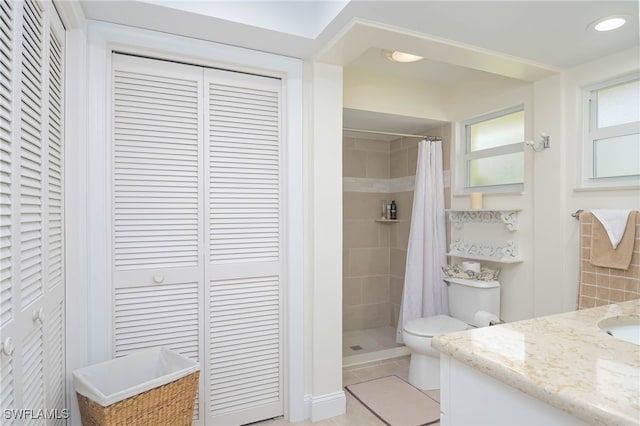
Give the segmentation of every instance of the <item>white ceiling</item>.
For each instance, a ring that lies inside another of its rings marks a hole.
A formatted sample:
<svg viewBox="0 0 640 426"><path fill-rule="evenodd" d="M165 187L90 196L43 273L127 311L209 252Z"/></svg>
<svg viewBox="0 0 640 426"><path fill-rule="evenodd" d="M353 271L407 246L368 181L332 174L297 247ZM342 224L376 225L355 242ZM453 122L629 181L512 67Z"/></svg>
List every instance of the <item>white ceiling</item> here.
<svg viewBox="0 0 640 426"><path fill-rule="evenodd" d="M362 68L446 86L467 79L482 79L491 74L528 81L534 81L575 66L621 51L640 46L638 1L590 0L551 1L547 0L473 0L469 1L449 0L372 0L280 0L80 0L87 18L128 25L288 56L325 62L353 68ZM403 133L421 132L437 123L422 118L381 115L354 110L344 110L345 126ZM595 20L612 15L624 15L628 21L624 27L608 33L596 33L587 29ZM383 58L382 49L404 51L425 56L425 60L399 67Z"/></svg>
<svg viewBox="0 0 640 426"><path fill-rule="evenodd" d="M369 70L374 70L378 73L391 75L416 81L423 81L431 83L432 85L445 86L451 85L464 80L477 80L487 73L469 68L451 64L426 58L417 62L400 64L389 61L386 57L387 50L373 47L368 49L361 55L349 63L348 67L352 69Z"/></svg>
<svg viewBox="0 0 640 426"><path fill-rule="evenodd" d="M268 1L262 0L240 1L168 0L139 0L143 2L228 21L311 39L315 39L342 10L349 2L349 0L312 1Z"/></svg>
<svg viewBox="0 0 640 426"><path fill-rule="evenodd" d="M491 1L481 0L465 1L449 0L395 1L331 0L324 1L302 0L297 1L245 0L129 0L119 1L97 0L83 0L82 4L87 18L136 26L300 58L312 58L343 35L346 27L355 20L373 23L413 33L416 37L425 36L436 38L559 68L567 68L639 45L638 18L638 1L588 0L555 1L539 0ZM627 14L628 23L620 29L609 33L594 33L586 30L589 24L603 16Z"/></svg>
<svg viewBox="0 0 640 426"><path fill-rule="evenodd" d="M553 1L543 0L487 1L483 0L467 1L356 1L349 4L343 12L372 21L485 49L560 68L568 68L638 45L640 41L638 26L639 1L587 0ZM598 33L587 31L587 26L597 20L610 15L626 15L628 23L618 30L607 33Z"/></svg>

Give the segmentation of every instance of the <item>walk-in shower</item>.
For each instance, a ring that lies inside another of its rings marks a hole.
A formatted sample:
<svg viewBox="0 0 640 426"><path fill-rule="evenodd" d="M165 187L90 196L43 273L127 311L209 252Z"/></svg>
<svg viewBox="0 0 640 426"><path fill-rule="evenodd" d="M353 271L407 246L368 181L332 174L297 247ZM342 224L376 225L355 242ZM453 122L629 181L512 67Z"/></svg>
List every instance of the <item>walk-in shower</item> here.
<svg viewBox="0 0 640 426"><path fill-rule="evenodd" d="M345 131L343 141L343 355L343 365L351 365L409 354L405 347L396 343L396 327L399 315L404 279L406 256L409 234L419 138L412 135L390 134L378 135L374 132L356 132L352 129ZM397 220L391 220L382 217L382 201L394 202L397 207ZM429 134L449 139L449 125L428 129Z"/></svg>

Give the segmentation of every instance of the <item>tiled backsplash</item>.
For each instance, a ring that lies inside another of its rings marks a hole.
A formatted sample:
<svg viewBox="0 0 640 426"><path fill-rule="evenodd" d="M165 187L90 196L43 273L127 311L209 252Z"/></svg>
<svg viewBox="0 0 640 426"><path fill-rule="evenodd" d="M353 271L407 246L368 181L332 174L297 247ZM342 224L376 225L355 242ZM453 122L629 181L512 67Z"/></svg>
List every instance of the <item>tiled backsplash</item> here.
<svg viewBox="0 0 640 426"><path fill-rule="evenodd" d="M591 249L592 224L595 219L592 213L585 212L580 215L580 277L578 303L578 309L582 309L640 298L640 220L636 226L635 241L631 264L627 270L595 266L590 263Z"/></svg>

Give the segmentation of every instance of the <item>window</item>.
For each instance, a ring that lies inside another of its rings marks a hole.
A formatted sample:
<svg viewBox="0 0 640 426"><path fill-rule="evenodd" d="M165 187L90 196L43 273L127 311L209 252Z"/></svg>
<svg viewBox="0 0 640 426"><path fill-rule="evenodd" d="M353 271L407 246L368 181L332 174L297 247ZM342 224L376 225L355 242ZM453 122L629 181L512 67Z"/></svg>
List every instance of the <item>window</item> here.
<svg viewBox="0 0 640 426"><path fill-rule="evenodd" d="M466 173L465 188L494 187L499 187L499 190L521 190L524 179L524 108L521 106L483 116L464 123L464 132L466 144L464 159Z"/></svg>
<svg viewBox="0 0 640 426"><path fill-rule="evenodd" d="M587 89L585 112L585 134L587 135L585 143L585 165L586 185L610 184L638 184L640 180L640 76L636 74L612 81L609 81Z"/></svg>

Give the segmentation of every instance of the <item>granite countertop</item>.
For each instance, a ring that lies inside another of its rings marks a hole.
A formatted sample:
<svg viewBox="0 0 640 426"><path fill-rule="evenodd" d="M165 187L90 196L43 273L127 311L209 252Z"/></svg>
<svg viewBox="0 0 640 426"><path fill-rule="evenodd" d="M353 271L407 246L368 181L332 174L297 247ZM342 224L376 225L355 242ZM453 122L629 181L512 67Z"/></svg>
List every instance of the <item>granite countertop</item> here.
<svg viewBox="0 0 640 426"><path fill-rule="evenodd" d="M608 335L596 325L601 319L623 315L640 315L640 299L626 302L493 326L440 335L432 339L432 346L441 352L488 375L591 424L640 424L640 346Z"/></svg>

